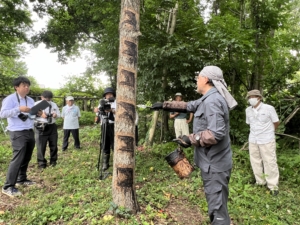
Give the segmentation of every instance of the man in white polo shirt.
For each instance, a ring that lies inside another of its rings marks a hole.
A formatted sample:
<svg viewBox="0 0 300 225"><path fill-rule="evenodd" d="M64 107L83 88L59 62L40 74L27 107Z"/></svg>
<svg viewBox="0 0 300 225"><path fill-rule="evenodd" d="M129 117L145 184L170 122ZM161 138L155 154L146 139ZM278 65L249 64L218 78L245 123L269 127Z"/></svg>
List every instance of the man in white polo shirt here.
<svg viewBox="0 0 300 225"><path fill-rule="evenodd" d="M252 90L247 93L247 98L250 105L246 110L246 123L250 125L249 144L250 161L257 185L267 185L273 195L278 195L279 174L278 165L277 166L276 148L275 131L278 127L280 123L276 112L273 106L267 104L261 103L262 96L259 90Z"/></svg>

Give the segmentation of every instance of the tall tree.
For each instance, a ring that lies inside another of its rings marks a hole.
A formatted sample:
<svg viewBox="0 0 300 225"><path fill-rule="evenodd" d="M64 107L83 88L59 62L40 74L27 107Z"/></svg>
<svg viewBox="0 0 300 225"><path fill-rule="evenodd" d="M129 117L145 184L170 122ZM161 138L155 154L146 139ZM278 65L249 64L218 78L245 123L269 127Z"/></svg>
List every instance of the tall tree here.
<svg viewBox="0 0 300 225"><path fill-rule="evenodd" d="M1 85L0 90L2 94L6 94L10 92L11 88L11 82L14 77L21 75L26 75L27 69L25 63L20 60L21 55L24 55L24 50L21 46L21 44L28 41L26 33L31 27L32 23L29 11L28 6L25 1L21 0L0 0L0 64L0 77Z"/></svg>
<svg viewBox="0 0 300 225"><path fill-rule="evenodd" d="M139 23L140 17L140 0L121 0L121 11L119 27L119 54L117 80L117 104L115 128L115 143L113 177L113 200L116 205L125 207L133 213L139 211L134 182L135 174L135 132L136 102L136 83L137 73L138 51L138 38L140 35L140 27Z"/></svg>

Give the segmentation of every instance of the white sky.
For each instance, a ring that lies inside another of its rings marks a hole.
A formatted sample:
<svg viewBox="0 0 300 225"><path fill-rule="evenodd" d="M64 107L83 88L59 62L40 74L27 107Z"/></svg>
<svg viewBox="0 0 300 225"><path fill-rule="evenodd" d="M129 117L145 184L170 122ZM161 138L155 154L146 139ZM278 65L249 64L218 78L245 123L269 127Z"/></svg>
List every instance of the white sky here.
<svg viewBox="0 0 300 225"><path fill-rule="evenodd" d="M47 88L58 88L62 87L65 81L63 76L70 75L77 75L82 73L86 70L87 62L83 59L77 57L76 62L70 61L66 64L62 64L56 61L58 58L56 53L50 53L50 50L45 48L45 44L40 44L37 48L29 50L29 54L25 56L23 60L26 62L28 69L28 75L35 77L37 81L42 87Z"/></svg>

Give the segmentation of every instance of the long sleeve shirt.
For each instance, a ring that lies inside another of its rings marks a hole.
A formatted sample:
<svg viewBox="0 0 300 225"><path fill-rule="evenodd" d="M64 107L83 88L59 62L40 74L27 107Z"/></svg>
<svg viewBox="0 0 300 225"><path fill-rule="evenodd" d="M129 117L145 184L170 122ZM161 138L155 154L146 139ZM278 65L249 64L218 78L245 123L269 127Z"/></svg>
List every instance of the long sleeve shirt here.
<svg viewBox="0 0 300 225"><path fill-rule="evenodd" d="M226 171L232 168L232 153L230 145L229 128L229 110L226 102L224 98L219 93L216 88L211 88L208 92L199 99L195 101L188 102L187 106L187 110L194 113L193 129L193 133L198 133L202 131L209 130L212 132L217 142L218 143L209 147L195 147L194 158L195 164L204 171L207 172L210 170L213 172L221 172Z"/></svg>
<svg viewBox="0 0 300 225"><path fill-rule="evenodd" d="M0 117L3 118L7 118L8 126L7 125L7 130L12 131L18 131L30 129L33 129L33 125L34 121L32 119L28 118L27 120L23 121L17 116L21 113L19 109L20 106L26 106L30 108L34 107L34 100L31 98L27 96L23 98L16 93L13 93L5 98L2 103L2 105L0 113ZM29 114L24 112L21 112L24 114L29 116Z"/></svg>

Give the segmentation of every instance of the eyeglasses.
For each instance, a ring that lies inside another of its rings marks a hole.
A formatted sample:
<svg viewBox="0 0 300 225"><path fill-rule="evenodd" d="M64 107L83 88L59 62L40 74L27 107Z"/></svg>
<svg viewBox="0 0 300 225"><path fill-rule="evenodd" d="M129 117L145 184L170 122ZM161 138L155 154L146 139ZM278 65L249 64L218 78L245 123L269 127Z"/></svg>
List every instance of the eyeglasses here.
<svg viewBox="0 0 300 225"><path fill-rule="evenodd" d="M200 72L198 70L196 73L195 71L195 76L196 74L195 78L196 82L199 78Z"/></svg>

